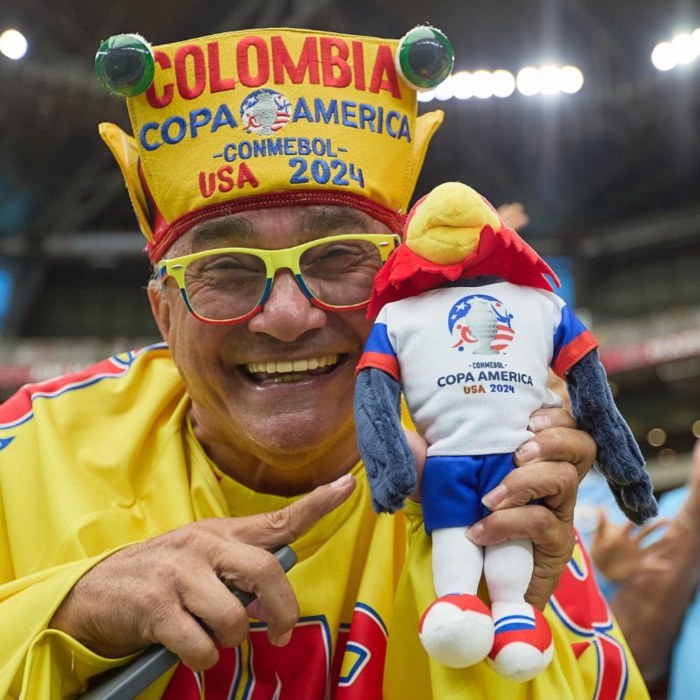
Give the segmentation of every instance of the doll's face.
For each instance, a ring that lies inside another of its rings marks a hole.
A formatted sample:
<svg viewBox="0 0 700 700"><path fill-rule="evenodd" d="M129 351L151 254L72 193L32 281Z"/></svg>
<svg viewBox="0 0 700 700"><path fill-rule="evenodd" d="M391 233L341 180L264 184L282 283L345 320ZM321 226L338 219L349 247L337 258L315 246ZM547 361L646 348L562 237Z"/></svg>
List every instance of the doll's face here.
<svg viewBox="0 0 700 700"><path fill-rule="evenodd" d="M455 190L451 198L428 199L414 210L407 227L405 242L414 252L435 263L444 265L460 263L477 249L483 227L489 224L495 231L501 228L501 222L497 215L477 192L466 187L461 187Z"/></svg>

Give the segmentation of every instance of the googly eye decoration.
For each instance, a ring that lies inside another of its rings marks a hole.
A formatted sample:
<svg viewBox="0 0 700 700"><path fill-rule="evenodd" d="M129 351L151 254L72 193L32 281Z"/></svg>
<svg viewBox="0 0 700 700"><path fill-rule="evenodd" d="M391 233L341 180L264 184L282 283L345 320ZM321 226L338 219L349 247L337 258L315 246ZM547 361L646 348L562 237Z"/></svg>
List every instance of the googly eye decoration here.
<svg viewBox="0 0 700 700"><path fill-rule="evenodd" d="M450 41L440 30L428 25L414 27L401 39L396 56L396 65L397 69L406 82L416 90L426 90L434 88L446 79L451 73L454 63L454 54Z"/></svg>
<svg viewBox="0 0 700 700"><path fill-rule="evenodd" d="M150 45L144 38L137 34L120 34L109 38L100 45L95 58L95 67L98 78L106 89L116 95L123 97L132 97L142 94L152 84L155 72L155 64L154 55Z"/></svg>

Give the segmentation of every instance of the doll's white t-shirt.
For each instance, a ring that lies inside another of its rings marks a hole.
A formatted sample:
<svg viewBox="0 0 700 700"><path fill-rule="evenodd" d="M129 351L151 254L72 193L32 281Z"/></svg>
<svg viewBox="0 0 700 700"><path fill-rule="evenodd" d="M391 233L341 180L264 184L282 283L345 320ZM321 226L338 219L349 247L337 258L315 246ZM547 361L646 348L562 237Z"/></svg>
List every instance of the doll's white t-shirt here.
<svg viewBox="0 0 700 700"><path fill-rule="evenodd" d="M474 455L512 452L532 435L526 427L531 413L551 401L551 394L546 386L549 366L561 377L580 359L598 344L560 297L546 291L500 281L486 286L441 288L383 306L370 335L359 368L376 367L388 372L401 382L407 406L415 425L428 442L428 455Z"/></svg>

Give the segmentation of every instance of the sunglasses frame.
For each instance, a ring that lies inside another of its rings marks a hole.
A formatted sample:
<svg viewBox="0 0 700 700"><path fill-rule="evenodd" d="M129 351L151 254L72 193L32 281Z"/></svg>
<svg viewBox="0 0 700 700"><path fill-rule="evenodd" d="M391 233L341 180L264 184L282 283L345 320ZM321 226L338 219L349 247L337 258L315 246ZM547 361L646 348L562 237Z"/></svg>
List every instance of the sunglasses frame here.
<svg viewBox="0 0 700 700"><path fill-rule="evenodd" d="M167 277L173 277L189 312L199 320L205 323L220 325L227 325L247 321L262 310L270 294L275 274L279 269L287 269L291 271L305 296L314 304L322 309L334 311L347 311L366 307L370 299L357 304L338 306L328 305L316 298L304 281L300 268L300 258L303 253L314 247L336 241L351 240L359 240L371 242L377 247L383 265L400 242L400 237L394 234L353 233L355 234L339 234L309 241L293 247L278 249L264 249L237 247L216 248L173 258L160 260L157 264L156 274L159 281L164 282ZM220 320L210 319L199 314L194 310L189 300L185 285L185 271L192 262L209 256L226 253L249 254L256 256L264 262L267 276L265 286L258 304L247 314L232 319Z"/></svg>

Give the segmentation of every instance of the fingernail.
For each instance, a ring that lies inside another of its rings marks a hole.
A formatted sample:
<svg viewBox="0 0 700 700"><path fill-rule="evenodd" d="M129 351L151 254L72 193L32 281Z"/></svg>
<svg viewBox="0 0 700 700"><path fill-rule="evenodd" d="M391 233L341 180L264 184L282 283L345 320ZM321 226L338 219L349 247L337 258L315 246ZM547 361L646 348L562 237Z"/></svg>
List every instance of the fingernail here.
<svg viewBox="0 0 700 700"><path fill-rule="evenodd" d="M507 493L507 488L505 485L501 484L485 495L482 499L482 503L488 508L492 510L503 500Z"/></svg>
<svg viewBox="0 0 700 700"><path fill-rule="evenodd" d="M471 541L477 544L479 543L478 541L483 532L483 525L478 523L471 526L466 529L466 537Z"/></svg>
<svg viewBox="0 0 700 700"><path fill-rule="evenodd" d="M348 473L339 478L333 482L332 482L331 486L334 488L341 488L349 482L352 478L351 474Z"/></svg>
<svg viewBox="0 0 700 700"><path fill-rule="evenodd" d="M278 637L277 640L276 646L283 647L287 645L291 638L292 634L292 629L290 631Z"/></svg>
<svg viewBox="0 0 700 700"><path fill-rule="evenodd" d="M535 433L548 428L552 427L552 422L550 417L545 415L537 415L531 417L527 426Z"/></svg>
<svg viewBox="0 0 700 700"><path fill-rule="evenodd" d="M536 458L540 453L540 446L534 439L523 444L516 450L516 454L521 462L529 462Z"/></svg>

